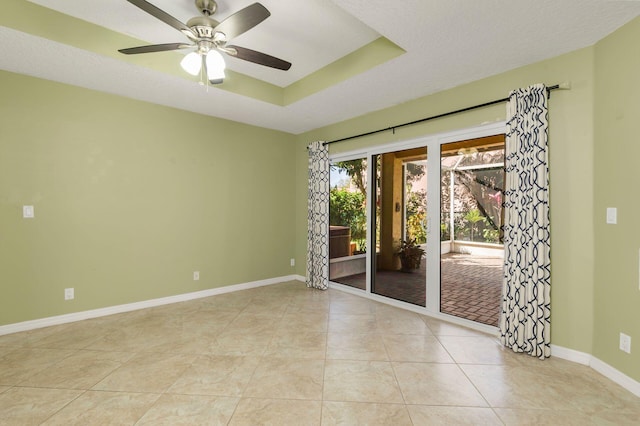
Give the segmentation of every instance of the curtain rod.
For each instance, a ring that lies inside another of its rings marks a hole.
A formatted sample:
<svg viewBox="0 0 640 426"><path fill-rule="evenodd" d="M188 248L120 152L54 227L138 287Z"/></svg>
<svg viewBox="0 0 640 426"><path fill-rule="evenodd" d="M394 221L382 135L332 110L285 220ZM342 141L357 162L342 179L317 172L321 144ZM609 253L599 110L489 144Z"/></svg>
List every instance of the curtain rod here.
<svg viewBox="0 0 640 426"><path fill-rule="evenodd" d="M510 99L508 97L465 108L436 115L389 127L338 139L330 141L324 142L323 145L327 145L335 143L349 140L371 135L391 130L393 133L398 128L404 127L432 120L460 113L493 105L506 102ZM548 96L550 97L550 92L557 89L570 89L570 85L567 81L563 83L554 85L546 88Z"/></svg>

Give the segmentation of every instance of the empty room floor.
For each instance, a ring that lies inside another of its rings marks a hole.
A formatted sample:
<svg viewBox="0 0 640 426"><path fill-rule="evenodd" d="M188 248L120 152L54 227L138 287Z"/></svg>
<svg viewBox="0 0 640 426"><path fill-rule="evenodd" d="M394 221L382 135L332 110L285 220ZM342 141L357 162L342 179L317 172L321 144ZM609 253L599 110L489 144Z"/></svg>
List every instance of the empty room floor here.
<svg viewBox="0 0 640 426"><path fill-rule="evenodd" d="M472 424L635 425L640 417L640 399L588 367L553 358L543 361L503 349L494 337L333 289L325 292L307 289L302 282L290 282L0 337L0 425L86 425L109 424L138 425L254 425L263 424L286 425L383 424L390 425Z"/></svg>

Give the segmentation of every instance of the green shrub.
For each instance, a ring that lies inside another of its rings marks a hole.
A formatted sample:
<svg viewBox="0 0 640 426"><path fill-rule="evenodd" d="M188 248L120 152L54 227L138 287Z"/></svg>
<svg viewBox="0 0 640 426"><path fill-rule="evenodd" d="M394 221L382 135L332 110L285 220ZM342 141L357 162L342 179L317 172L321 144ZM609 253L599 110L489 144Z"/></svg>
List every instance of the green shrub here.
<svg viewBox="0 0 640 426"><path fill-rule="evenodd" d="M332 188L330 191L330 225L341 226L348 226L351 230L351 240L357 244L357 251L364 251L366 248L366 213L365 196L360 192L351 192L343 188Z"/></svg>

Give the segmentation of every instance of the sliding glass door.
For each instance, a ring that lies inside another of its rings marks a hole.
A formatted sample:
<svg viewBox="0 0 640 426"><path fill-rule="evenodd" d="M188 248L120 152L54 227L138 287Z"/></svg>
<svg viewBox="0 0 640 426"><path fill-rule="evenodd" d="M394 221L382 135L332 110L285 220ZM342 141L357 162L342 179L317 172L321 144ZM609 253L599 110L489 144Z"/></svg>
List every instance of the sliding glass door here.
<svg viewBox="0 0 640 426"><path fill-rule="evenodd" d="M427 239L427 175L427 148L423 147L385 153L373 156L372 163L375 168L375 187L373 204L376 208L373 212L372 230L375 236L375 255L372 259L372 293L420 306L426 306L426 270L425 251Z"/></svg>
<svg viewBox="0 0 640 426"><path fill-rule="evenodd" d="M474 131L468 130L375 148L333 158L331 180L330 280L334 283L419 308L493 326L497 324L503 264L501 197L504 187L504 123L495 123Z"/></svg>

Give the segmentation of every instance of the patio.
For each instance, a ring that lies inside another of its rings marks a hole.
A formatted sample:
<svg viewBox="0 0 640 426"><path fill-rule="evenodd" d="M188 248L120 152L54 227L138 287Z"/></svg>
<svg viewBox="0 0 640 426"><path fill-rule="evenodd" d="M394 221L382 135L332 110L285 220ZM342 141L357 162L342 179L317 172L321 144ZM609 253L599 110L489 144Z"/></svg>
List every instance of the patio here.
<svg viewBox="0 0 640 426"><path fill-rule="evenodd" d="M500 308L502 285L502 275L503 258L457 253L449 253L441 256L441 312L497 327ZM420 306L425 306L425 287L426 263L423 259L420 269L413 273L407 273L391 271L379 271L376 275L374 293ZM340 278L333 281L364 290L366 283L366 277L364 273Z"/></svg>

